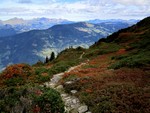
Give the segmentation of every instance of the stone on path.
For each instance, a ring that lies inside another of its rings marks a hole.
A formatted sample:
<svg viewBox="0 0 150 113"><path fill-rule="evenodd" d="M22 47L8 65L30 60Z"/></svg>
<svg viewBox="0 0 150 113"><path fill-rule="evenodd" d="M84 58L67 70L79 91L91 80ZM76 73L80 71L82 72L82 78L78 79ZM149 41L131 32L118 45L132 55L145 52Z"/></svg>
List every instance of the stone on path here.
<svg viewBox="0 0 150 113"><path fill-rule="evenodd" d="M69 81L64 84L72 84L73 82L74 81Z"/></svg>
<svg viewBox="0 0 150 113"><path fill-rule="evenodd" d="M77 93L77 90L71 90L70 92L73 94Z"/></svg>
<svg viewBox="0 0 150 113"><path fill-rule="evenodd" d="M55 88L58 90L62 90L63 89L63 85L60 85Z"/></svg>
<svg viewBox="0 0 150 113"><path fill-rule="evenodd" d="M88 111L88 106L84 105L80 107L79 106L78 111L79 113L83 113L87 111Z"/></svg>

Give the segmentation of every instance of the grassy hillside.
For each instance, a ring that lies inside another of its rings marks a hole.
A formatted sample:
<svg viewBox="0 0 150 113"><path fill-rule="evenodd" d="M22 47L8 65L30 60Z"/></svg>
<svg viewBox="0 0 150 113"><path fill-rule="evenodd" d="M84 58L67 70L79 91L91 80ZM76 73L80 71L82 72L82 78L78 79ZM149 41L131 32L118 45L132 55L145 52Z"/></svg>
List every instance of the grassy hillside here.
<svg viewBox="0 0 150 113"><path fill-rule="evenodd" d="M63 78L60 82L64 87L66 92L68 93L72 90L77 90L76 96L83 102L87 105L92 113L122 112L139 113L148 113L150 110L150 57L150 16L135 25L125 29L120 30L117 32L109 36L105 39L101 39L93 45L88 49L84 49L80 47L76 48L70 48L63 51L57 56L57 58L50 62L46 63L39 62L32 67L28 65L24 64L18 64L7 67L6 69L0 76L1 81L0 82L1 89L0 98L0 110L6 112L11 109L15 109L17 105L21 105L21 99L22 95L27 101L31 100L34 104L26 104L31 107L26 110L30 111L39 106L42 110L47 109L49 105L45 109L43 105L46 105L45 97L50 97L49 102L53 107L54 113L60 112L63 113L63 104L61 99L59 93L51 89L42 89L39 85L44 82L49 81L52 76L57 73L64 72L65 73ZM81 65L77 68L69 72L65 72L71 67L81 63L84 62L84 65ZM53 105L54 98L59 100ZM66 84L67 81L71 81L71 84ZM25 95L23 95L22 91L26 91ZM28 95L32 89L33 90L29 96ZM10 104L15 101L15 105ZM17 98L10 99L15 96ZM57 112L56 108L59 108Z"/></svg>
<svg viewBox="0 0 150 113"><path fill-rule="evenodd" d="M84 59L91 59L84 65L72 72L66 73L62 81L61 82L65 85L66 92L70 93L71 90L77 90L76 96L77 96L90 107L90 109L93 113L114 112L129 112L146 113L150 111L150 98L149 100L150 88L150 46L150 17L143 20L136 25L129 28L123 29L109 36L105 39L101 39L88 49L83 56ZM69 85L65 83L67 81L73 81L73 83Z"/></svg>

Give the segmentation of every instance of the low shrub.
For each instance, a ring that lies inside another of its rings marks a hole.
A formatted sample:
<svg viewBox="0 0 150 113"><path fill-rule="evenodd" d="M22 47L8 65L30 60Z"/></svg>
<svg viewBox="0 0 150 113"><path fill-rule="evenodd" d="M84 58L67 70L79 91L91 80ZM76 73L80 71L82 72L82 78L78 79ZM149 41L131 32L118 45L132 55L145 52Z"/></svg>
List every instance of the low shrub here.
<svg viewBox="0 0 150 113"><path fill-rule="evenodd" d="M32 71L32 70L31 66L30 66L26 64L13 64L15 65L11 65L7 67L6 68L2 73L1 76L2 80L3 78L3 83L8 86L23 85L27 80L30 75L31 77Z"/></svg>
<svg viewBox="0 0 150 113"><path fill-rule="evenodd" d="M66 70L75 65L78 64L79 61L78 61L72 60L74 61L62 61L57 63L49 69L49 73L50 77L51 75L55 74L66 71Z"/></svg>
<svg viewBox="0 0 150 113"><path fill-rule="evenodd" d="M47 73L48 71L49 70L43 67L38 67L40 68L35 68L35 74L37 75L41 75L43 73Z"/></svg>
<svg viewBox="0 0 150 113"><path fill-rule="evenodd" d="M0 90L0 112L3 113L9 113L10 111L14 113L26 112L29 113L38 113L36 112L45 113L64 113L64 104L62 101L60 94L56 91L52 89L43 87L35 86L27 85L29 86L22 86L18 88L16 87L12 87L1 89Z"/></svg>
<svg viewBox="0 0 150 113"><path fill-rule="evenodd" d="M50 76L48 74L47 76L37 75L36 78L36 82L41 83L42 83L46 82L50 80Z"/></svg>
<svg viewBox="0 0 150 113"><path fill-rule="evenodd" d="M150 59L149 55L150 57L150 52L145 52L141 51L143 52L139 52L135 54L130 54L127 56L123 56L115 58L115 59L120 60L110 66L109 68L116 69L120 69L118 68L125 67L134 68L139 67L146 66L150 64Z"/></svg>
<svg viewBox="0 0 150 113"><path fill-rule="evenodd" d="M34 102L35 108L37 105L40 109L40 112L49 113L64 113L64 104L61 99L60 94L54 90L49 88L45 88L47 89L43 89L46 91L44 92L39 96L35 96L34 98Z"/></svg>
<svg viewBox="0 0 150 113"><path fill-rule="evenodd" d="M6 79L4 82L4 84L8 86L8 87L11 86L16 86L19 85L17 86L22 85L26 82L25 81L22 77L16 77L14 78Z"/></svg>

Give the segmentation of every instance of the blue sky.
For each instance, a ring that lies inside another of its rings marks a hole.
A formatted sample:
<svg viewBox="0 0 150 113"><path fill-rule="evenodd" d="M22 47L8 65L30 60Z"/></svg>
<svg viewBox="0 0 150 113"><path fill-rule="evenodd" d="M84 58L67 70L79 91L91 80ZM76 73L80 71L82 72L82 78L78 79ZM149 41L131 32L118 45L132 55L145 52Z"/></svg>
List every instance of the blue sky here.
<svg viewBox="0 0 150 113"><path fill-rule="evenodd" d="M80 21L94 19L141 19L150 16L150 0L0 0L0 20L4 20L16 17L21 18L27 19L44 17L51 18L59 18L71 20L76 21Z"/></svg>

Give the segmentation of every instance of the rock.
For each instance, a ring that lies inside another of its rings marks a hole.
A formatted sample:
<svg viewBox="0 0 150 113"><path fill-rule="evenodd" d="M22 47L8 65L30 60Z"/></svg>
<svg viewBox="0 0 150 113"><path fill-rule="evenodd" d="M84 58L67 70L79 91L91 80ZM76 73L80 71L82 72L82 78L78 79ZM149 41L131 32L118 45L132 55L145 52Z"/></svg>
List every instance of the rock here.
<svg viewBox="0 0 150 113"><path fill-rule="evenodd" d="M58 90L59 90L63 89L63 85L60 85L55 88Z"/></svg>
<svg viewBox="0 0 150 113"><path fill-rule="evenodd" d="M78 111L74 109L72 110L70 110L69 113L78 113Z"/></svg>
<svg viewBox="0 0 150 113"><path fill-rule="evenodd" d="M55 84L54 83L50 83L49 86L50 87L54 88L55 86Z"/></svg>
<svg viewBox="0 0 150 113"><path fill-rule="evenodd" d="M67 101L66 99L65 105L70 107L72 105L72 101L73 100L69 99Z"/></svg>
<svg viewBox="0 0 150 113"><path fill-rule="evenodd" d="M67 94L61 94L61 97L67 97Z"/></svg>
<svg viewBox="0 0 150 113"><path fill-rule="evenodd" d="M73 94L77 93L77 90L71 90L70 92Z"/></svg>
<svg viewBox="0 0 150 113"><path fill-rule="evenodd" d="M65 97L64 100L66 100L70 99L69 95L68 97Z"/></svg>
<svg viewBox="0 0 150 113"><path fill-rule="evenodd" d="M76 108L76 105L71 105L71 108L74 108L72 109Z"/></svg>
<svg viewBox="0 0 150 113"><path fill-rule="evenodd" d="M74 104L78 103L77 102L77 99L73 99L72 102Z"/></svg>
<svg viewBox="0 0 150 113"><path fill-rule="evenodd" d="M88 110L88 106L84 105L82 107L81 105L78 109L78 112L81 113L83 113L87 111Z"/></svg>
<svg viewBox="0 0 150 113"><path fill-rule="evenodd" d="M64 73L60 73L52 76L54 77L51 79L52 84L53 83L58 83L59 80L63 78L61 77L65 74Z"/></svg>
<svg viewBox="0 0 150 113"><path fill-rule="evenodd" d="M71 81L69 81L64 84L72 84L74 82Z"/></svg>

